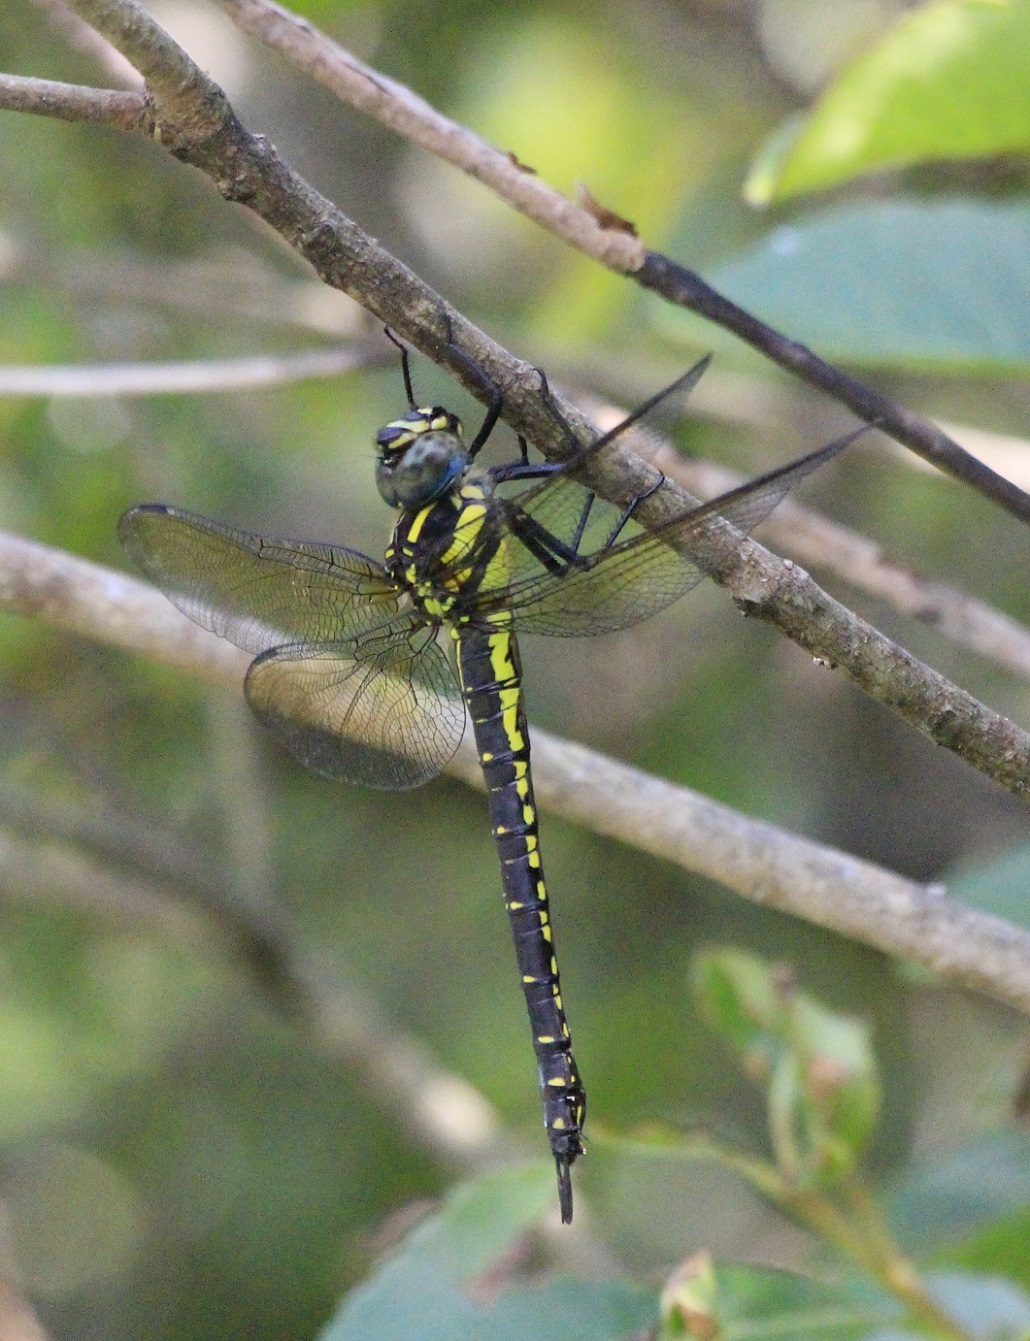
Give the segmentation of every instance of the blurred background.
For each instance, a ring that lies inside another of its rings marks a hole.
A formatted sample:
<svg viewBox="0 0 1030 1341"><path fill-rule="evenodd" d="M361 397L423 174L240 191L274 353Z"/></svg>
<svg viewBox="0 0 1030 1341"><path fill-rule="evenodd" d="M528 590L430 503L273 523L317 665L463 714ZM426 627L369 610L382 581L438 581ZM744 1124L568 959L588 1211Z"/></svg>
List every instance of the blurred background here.
<svg viewBox="0 0 1030 1341"><path fill-rule="evenodd" d="M518 1152L543 1153L533 1064L483 799L447 778L402 796L355 791L306 775L252 724L240 697L15 615L0 614L0 820L7 845L0 944L0 1166L8 1236L21 1282L58 1336L310 1336L374 1258L383 1221L450 1186L456 1171L419 1144L361 1066L332 1061L282 1014L248 956L197 909L205 889L281 921L293 943L376 1012L376 1028L410 1034L496 1106ZM585 5L306 1L296 8L359 55L572 194L578 181L663 250L919 412L1004 436L1026 429L1025 363L961 345L976 321L953 320L954 345L918 344L948 301L908 256L881 262L892 301L864 324L846 303L878 269L872 213L883 201L982 209L1021 198L1023 178L1011 162L898 170L832 194L755 208L741 194L787 119L912 6L883 0L651 0ZM805 987L868 1021L884 1074L884 1113L870 1163L884 1179L1008 1122L1028 1041L1004 1010L903 972L883 958L545 815L543 835L567 1005L597 1131L701 1120L761 1148L762 1110L694 1014L687 975L698 948L727 943L791 962ZM523 646L531 720L740 809L925 881L1008 862L1026 892L1026 806L924 739L706 586L626 636ZM678 434L682 449L757 474L849 428L850 418L729 340L565 248L471 182L348 108L235 30L212 4L164 0L150 8L300 172L495 338L567 390L633 406L710 348L718 356ZM204 360L374 343L374 326L345 298L324 288L267 228L154 146L101 128L0 114L0 363L42 365ZM260 531L329 540L380 555L391 522L372 480L373 433L405 406L396 358L333 379L210 394L0 398L0 527L118 568L115 521L130 503L162 499ZM804 489L805 500L879 541L892 558L1027 619L1026 530L986 502L880 443L864 442ZM647 1280L701 1244L727 1254L793 1261L798 1243L729 1178L676 1161L653 1164L600 1139L576 1171L578 1193L618 1259ZM12 72L106 86L115 78L58 5L11 0L0 8L0 64ZM1030 711L1026 681L833 579L831 591L973 694L1025 724ZM830 251L841 291L821 285L784 311L762 285L762 258L850 218ZM416 394L476 420L480 409L431 364L414 358ZM123 880L139 891L139 916L103 892Z"/></svg>

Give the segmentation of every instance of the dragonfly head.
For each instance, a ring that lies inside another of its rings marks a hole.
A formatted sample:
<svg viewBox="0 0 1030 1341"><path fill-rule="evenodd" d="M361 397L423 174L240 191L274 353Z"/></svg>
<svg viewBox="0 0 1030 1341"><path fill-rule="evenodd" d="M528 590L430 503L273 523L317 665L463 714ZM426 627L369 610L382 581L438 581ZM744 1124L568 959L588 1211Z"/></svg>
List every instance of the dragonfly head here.
<svg viewBox="0 0 1030 1341"><path fill-rule="evenodd" d="M440 406L411 409L405 416L384 426L376 435L377 450L376 481L381 495L390 506L403 509L422 507L442 496L469 465L470 459L462 438L462 425L457 417Z"/></svg>

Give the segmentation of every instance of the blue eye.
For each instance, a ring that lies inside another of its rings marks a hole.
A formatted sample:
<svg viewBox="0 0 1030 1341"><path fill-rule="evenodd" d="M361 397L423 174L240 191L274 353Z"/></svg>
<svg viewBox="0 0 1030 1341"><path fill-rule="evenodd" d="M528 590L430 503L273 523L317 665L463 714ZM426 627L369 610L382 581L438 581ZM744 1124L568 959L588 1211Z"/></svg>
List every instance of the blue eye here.
<svg viewBox="0 0 1030 1341"><path fill-rule="evenodd" d="M441 496L461 474L469 463L468 454L457 433L449 428L422 431L405 446L399 449L382 440L385 433L398 426L392 425L379 433L378 440L381 451L376 466L376 481L380 494L389 505L396 508L415 508L424 506ZM397 433L398 438L411 431L407 428Z"/></svg>

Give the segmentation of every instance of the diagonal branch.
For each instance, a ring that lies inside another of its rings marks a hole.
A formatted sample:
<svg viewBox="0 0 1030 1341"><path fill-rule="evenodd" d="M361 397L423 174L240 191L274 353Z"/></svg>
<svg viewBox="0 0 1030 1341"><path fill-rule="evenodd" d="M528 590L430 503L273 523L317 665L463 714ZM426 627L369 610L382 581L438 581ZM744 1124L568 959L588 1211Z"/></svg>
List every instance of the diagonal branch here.
<svg viewBox="0 0 1030 1341"><path fill-rule="evenodd" d="M897 610L929 626L954 643L968 649L1023 678L1030 679L1030 628L1007 614L953 586L929 578L892 559L878 543L788 496L762 524L762 534L803 562L833 573L854 589L875 596ZM633 430L628 444L681 487L707 500L745 484L745 476L704 458L686 456L660 435L646 428ZM615 427L624 417L626 411L589 398L584 407L605 431ZM695 408L705 413L698 399L693 401Z"/></svg>
<svg viewBox="0 0 1030 1341"><path fill-rule="evenodd" d="M651 854L713 879L752 901L788 912L917 964L1030 1014L1030 933L947 900L939 886L922 885L828 847L750 819L692 792L536 729L534 739L536 791L542 806ZM14 611L37 615L50 625L137 652L218 684L240 686L249 657L184 618L153 587L41 545L0 533L0 603ZM466 741L447 771L481 790L484 782L471 740Z"/></svg>
<svg viewBox="0 0 1030 1341"><path fill-rule="evenodd" d="M599 224L596 211L571 201L505 153L442 114L404 86L366 65L309 23L270 0L216 0L237 25L280 53L346 102L378 120L406 138L486 184L513 207L605 266L634 278L641 285L723 327L802 380L834 397L854 412L941 469L955 476L1030 524L1030 496L965 451L937 426L905 409L724 298L694 272L645 246L629 233Z"/></svg>

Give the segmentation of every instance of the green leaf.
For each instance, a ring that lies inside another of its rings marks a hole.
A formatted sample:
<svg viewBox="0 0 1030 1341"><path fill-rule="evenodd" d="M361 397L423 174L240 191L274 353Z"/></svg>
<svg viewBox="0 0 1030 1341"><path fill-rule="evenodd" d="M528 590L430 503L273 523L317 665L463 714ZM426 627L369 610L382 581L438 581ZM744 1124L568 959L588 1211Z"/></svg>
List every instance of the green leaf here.
<svg viewBox="0 0 1030 1341"><path fill-rule="evenodd" d="M876 47L849 65L827 90L791 144L779 143L774 153L764 152L745 190L751 202L763 202L834 186L868 171L938 159L964 159L1024 152L1030 147L1030 6L1025 0L942 0L925 5L899 22Z"/></svg>
<svg viewBox="0 0 1030 1341"><path fill-rule="evenodd" d="M828 1284L798 1274L761 1267L741 1266L716 1266L715 1273L717 1289L716 1319L719 1330L710 1334L722 1341L758 1341L787 1338L791 1341L850 1341L867 1336L872 1329L889 1326L899 1315L900 1309L886 1294L857 1277L848 1276Z"/></svg>
<svg viewBox="0 0 1030 1341"><path fill-rule="evenodd" d="M739 1055L748 1073L767 1084L770 1132L780 1172L792 1182L801 1185L830 1181L854 1166L871 1133L879 1107L879 1079L864 1023L832 1012L795 987L789 971L738 951L710 951L696 957L695 987L702 1012Z"/></svg>
<svg viewBox="0 0 1030 1341"><path fill-rule="evenodd" d="M1004 1338L1020 1341L1030 1328L1030 1297L1010 1281L994 1275L981 1275L968 1272L950 1271L928 1273L926 1281L932 1295L945 1310L970 1336L988 1341L1000 1341Z"/></svg>
<svg viewBox="0 0 1030 1341"><path fill-rule="evenodd" d="M1030 845L1021 845L986 864L959 874L949 885L949 894L962 902L1008 920L1026 929L1030 929L1030 899L1026 896L1030 886Z"/></svg>
<svg viewBox="0 0 1030 1341"><path fill-rule="evenodd" d="M553 1163L498 1170L458 1188L445 1201L439 1211L414 1229L397 1251L383 1263L370 1280L350 1293L320 1341L499 1341L552 1341L557 1334L567 1341L614 1341L655 1324L658 1306L654 1295L614 1280L597 1283L562 1279L507 1286L502 1268L522 1237L555 1203Z"/></svg>
<svg viewBox="0 0 1030 1341"><path fill-rule="evenodd" d="M936 203L878 202L830 209L772 231L755 248L715 270L707 279L735 302L836 361L921 370L1024 375L1030 370L1030 266L1030 207L1024 204L999 206L958 198Z"/></svg>
<svg viewBox="0 0 1030 1341"><path fill-rule="evenodd" d="M1025 1215L1030 1202L1030 1135L1014 1130L994 1133L943 1160L915 1169L895 1190L889 1201L890 1217L900 1238L909 1248L924 1253L959 1241L1012 1215Z"/></svg>
<svg viewBox="0 0 1030 1341"><path fill-rule="evenodd" d="M755 1080L767 1080L780 1054L787 1023L785 1002L774 972L761 959L741 952L712 950L695 955L693 981L696 998L707 1021L737 1053L747 1073Z"/></svg>

